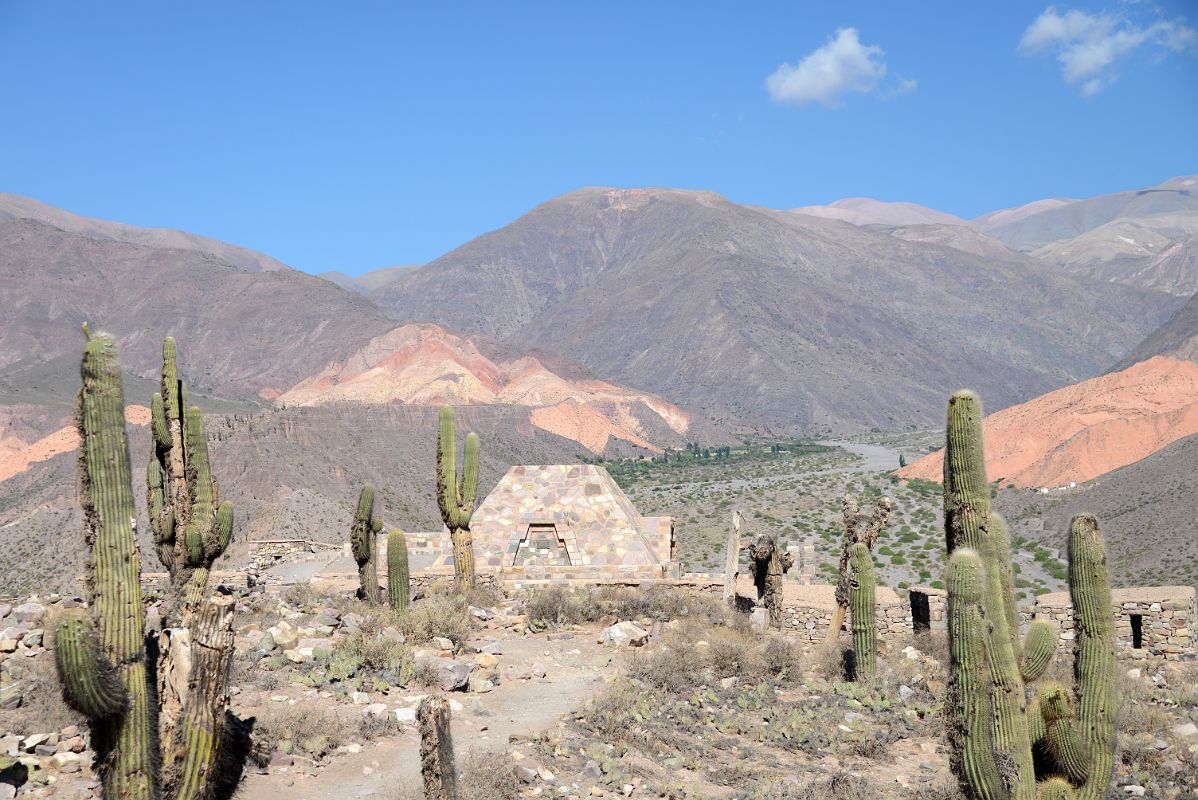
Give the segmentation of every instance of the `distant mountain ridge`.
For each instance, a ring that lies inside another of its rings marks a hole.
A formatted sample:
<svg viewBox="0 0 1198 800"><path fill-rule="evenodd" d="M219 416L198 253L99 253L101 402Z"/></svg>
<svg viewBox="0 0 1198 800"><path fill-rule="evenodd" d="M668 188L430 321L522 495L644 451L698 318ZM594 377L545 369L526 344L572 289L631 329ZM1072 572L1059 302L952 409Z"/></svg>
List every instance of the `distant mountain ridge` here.
<svg viewBox="0 0 1198 800"><path fill-rule="evenodd" d="M1181 302L1162 293L1075 278L1011 250L998 259L933 242L907 241L889 231L801 214L739 205L711 192L593 187L562 195L369 294L397 319L429 321L482 332L510 343L553 350L621 384L641 387L712 419L760 421L807 430L847 430L939 421L943 395L965 382L982 388L997 408L1101 372L1168 317Z"/></svg>
<svg viewBox="0 0 1198 800"><path fill-rule="evenodd" d="M260 252L184 231L167 228L142 228L121 223L76 215L33 199L12 194L0 193L0 215L16 219L29 219L48 224L67 232L105 240L142 245L158 249L188 250L212 255L233 266L249 272L256 272L292 269L281 262Z"/></svg>

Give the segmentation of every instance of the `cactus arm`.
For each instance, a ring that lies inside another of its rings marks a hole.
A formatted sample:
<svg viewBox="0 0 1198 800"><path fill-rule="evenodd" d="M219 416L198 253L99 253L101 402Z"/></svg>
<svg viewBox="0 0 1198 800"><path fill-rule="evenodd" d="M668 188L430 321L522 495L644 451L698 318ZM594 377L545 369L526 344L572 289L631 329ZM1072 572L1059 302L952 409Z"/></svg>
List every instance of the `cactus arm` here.
<svg viewBox="0 0 1198 800"><path fill-rule="evenodd" d="M155 392L151 399L151 412L152 430L155 446L163 448L170 448L170 431L165 412L164 403L161 393Z"/></svg>
<svg viewBox="0 0 1198 800"><path fill-rule="evenodd" d="M439 418L439 430L437 442L437 494L439 506L445 525L452 531L457 527L457 510L459 506L457 473L456 468L456 433L452 408L445 406L440 409Z"/></svg>
<svg viewBox="0 0 1198 800"><path fill-rule="evenodd" d="M991 527L999 579L999 589L1006 626L1016 660L1023 661L1022 644L1019 635L1019 620L1013 592L1013 577L1011 565L1009 532L1004 519L998 513L991 513Z"/></svg>
<svg viewBox="0 0 1198 800"><path fill-rule="evenodd" d="M946 709L953 772L960 778L965 795L983 800L1005 800L1008 796L995 763L991 733L987 682L985 617L982 602L983 572L982 561L975 551L961 546L950 556L947 576L948 624L951 672Z"/></svg>
<svg viewBox="0 0 1198 800"><path fill-rule="evenodd" d="M213 485L202 412L197 406L193 406L187 411L186 424L186 474L191 506L190 520L206 529L210 523L214 510Z"/></svg>
<svg viewBox="0 0 1198 800"><path fill-rule="evenodd" d="M1074 670L1075 687L1078 700L1077 729L1089 750L1091 769L1088 779L1077 789L1078 800L1100 800L1106 797L1112 776L1115 741L1115 717L1117 706L1114 624L1105 547L1096 518L1090 515L1078 515L1072 519L1068 551L1069 579L1076 628Z"/></svg>
<svg viewBox="0 0 1198 800"><path fill-rule="evenodd" d="M1039 784L1038 789L1038 800L1073 800L1076 796L1073 788L1068 781L1060 777L1052 777Z"/></svg>
<svg viewBox="0 0 1198 800"><path fill-rule="evenodd" d="M234 519L233 504L229 501L224 501L218 508L213 529L213 539L210 560L213 561L226 551L230 542Z"/></svg>
<svg viewBox="0 0 1198 800"><path fill-rule="evenodd" d="M1091 769L1090 756L1085 742L1080 738L1071 722L1073 711L1069 693L1060 685L1049 685L1044 687L1039 696L1039 705L1045 728L1044 741L1054 762L1074 784L1083 785L1088 780Z"/></svg>
<svg viewBox="0 0 1198 800"><path fill-rule="evenodd" d="M82 385L77 406L77 419L80 435L81 498L84 511L85 540L90 549L89 586L102 656L113 665L129 699L127 713L93 721L92 732L104 797L128 800L149 800L154 797L157 777L154 753L157 737L151 726L150 703L142 638L145 620L139 578L139 562L133 527L136 516L132 492L132 476L125 429L121 373L113 338L96 333L87 341L82 364Z"/></svg>
<svg viewBox="0 0 1198 800"><path fill-rule="evenodd" d="M875 579L873 562L868 547L863 543L857 543L852 546L850 569L850 596L852 632L857 676L869 676L875 671L876 665L877 634L875 615Z"/></svg>
<svg viewBox="0 0 1198 800"><path fill-rule="evenodd" d="M387 544L388 588L389 604L392 609L402 610L408 607L410 600L410 584L408 552L404 533L400 530L395 530L388 533Z"/></svg>
<svg viewBox="0 0 1198 800"><path fill-rule="evenodd" d="M1046 620L1037 620L1030 624L1022 650L1021 673L1024 683L1031 683L1043 675L1055 655L1057 642L1057 629Z"/></svg>
<svg viewBox="0 0 1198 800"><path fill-rule="evenodd" d="M474 508L477 494L480 447L480 441L478 435L472 432L466 436L464 447L464 455L463 472L459 497L459 507L460 511L459 526L469 528L469 524Z"/></svg>
<svg viewBox="0 0 1198 800"><path fill-rule="evenodd" d="M64 698L68 706L93 720L122 715L128 707L128 692L118 678L114 668L101 651L94 625L84 614L67 612L61 617L55 628L53 648L56 666Z"/></svg>

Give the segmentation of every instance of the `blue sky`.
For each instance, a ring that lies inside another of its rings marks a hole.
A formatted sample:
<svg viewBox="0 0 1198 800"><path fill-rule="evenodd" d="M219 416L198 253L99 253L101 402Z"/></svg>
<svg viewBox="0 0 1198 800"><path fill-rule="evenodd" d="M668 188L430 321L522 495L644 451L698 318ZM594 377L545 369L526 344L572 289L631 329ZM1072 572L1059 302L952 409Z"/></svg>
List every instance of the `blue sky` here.
<svg viewBox="0 0 1198 800"><path fill-rule="evenodd" d="M783 208L859 195L918 202L967 217L1046 196L1085 196L1155 183L1175 174L1198 172L1198 3L1043 3L519 3L436 4L295 2L113 3L0 0L0 190L27 195L75 212L141 225L177 227L259 249L303 270L360 272L388 264L425 262L565 191L587 185L662 186L715 190L737 201Z"/></svg>

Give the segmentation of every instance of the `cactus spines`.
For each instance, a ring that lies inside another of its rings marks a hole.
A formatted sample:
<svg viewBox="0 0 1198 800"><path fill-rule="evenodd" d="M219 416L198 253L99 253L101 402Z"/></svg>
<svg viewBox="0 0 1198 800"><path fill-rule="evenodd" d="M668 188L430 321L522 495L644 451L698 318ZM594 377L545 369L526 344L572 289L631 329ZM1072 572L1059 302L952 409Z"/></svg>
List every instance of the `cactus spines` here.
<svg viewBox="0 0 1198 800"><path fill-rule="evenodd" d="M402 610L408 607L410 600L410 588L408 554L405 534L400 530L393 530L388 534L387 546L388 595L390 608L397 610Z"/></svg>
<svg viewBox="0 0 1198 800"><path fill-rule="evenodd" d="M869 549L864 543L858 542L852 546L850 562L850 598L853 645L855 657L855 674L857 678L872 675L876 668L877 637L875 615L875 582L874 567Z"/></svg>
<svg viewBox="0 0 1198 800"><path fill-rule="evenodd" d="M82 386L77 403L77 421L81 438L80 461L81 496L85 523L85 540L91 551L88 588L103 660L113 665L129 700L127 712L93 719L91 727L104 797L144 799L156 796L157 771L153 748L156 738L151 732L151 714L143 640L145 619L139 580L140 569L133 526L136 516L132 492L132 478L125 429L123 394L115 341L109 336L97 333L88 338L82 364ZM100 681L99 675L85 680Z"/></svg>
<svg viewBox="0 0 1198 800"><path fill-rule="evenodd" d="M1074 784L1083 784L1088 780L1091 768L1090 754L1085 744L1077 735L1072 723L1073 705L1068 691L1059 685L1050 684L1043 687L1038 696L1039 706L1045 728L1044 741L1055 763Z"/></svg>
<svg viewBox="0 0 1198 800"><path fill-rule="evenodd" d="M458 795L452 738L451 734L449 705L445 697L429 695L417 707L417 720L421 738L420 750L424 800L457 800Z"/></svg>
<svg viewBox="0 0 1198 800"><path fill-rule="evenodd" d="M380 590L377 571L377 553L376 538L382 527L381 522L374 514L374 487L367 485L361 490L357 507L351 529L350 539L352 552L359 569L360 591L363 598L368 604L376 605L381 602Z"/></svg>
<svg viewBox="0 0 1198 800"><path fill-rule="evenodd" d="M1076 796L1072 786L1068 780L1058 776L1054 776L1039 784L1037 796L1038 800L1073 800Z"/></svg>
<svg viewBox="0 0 1198 800"><path fill-rule="evenodd" d="M233 507L227 504L218 505L217 483L212 474L202 412L197 406L186 406L186 389L178 374L176 342L168 336L163 342L163 361L160 391L151 398L151 410L154 448L147 474L147 495L159 558L170 574L173 597L167 614L173 614L175 606L182 604L185 616L192 611L186 597L197 596L202 599L213 563L228 547L233 521ZM201 570L200 592L196 593L196 571Z"/></svg>
<svg viewBox="0 0 1198 800"><path fill-rule="evenodd" d="M944 481L945 532L950 555L948 590L950 650L953 674L952 692L947 702L954 771L971 797L1028 800L1041 796L1098 799L1105 797L1111 779L1114 741L1115 675L1113 622L1104 548L1095 518L1083 514L1073 519L1069 542L1069 579L1076 627L1075 666L1076 719L1069 691L1050 686L1029 704L1025 686L1043 674L1055 651L1056 631L1046 622L1033 623L1023 644L1017 638L1006 525L991 509L990 492L984 468L980 401L970 392L957 392L949 402ZM1048 752L1045 764L1032 762L1033 743ZM1042 780L1053 776L1069 779L1064 783ZM978 667L978 655L984 655L984 667Z"/></svg>
<svg viewBox="0 0 1198 800"><path fill-rule="evenodd" d="M985 631L985 614L982 604L983 567L979 555L970 548L960 548L950 555L947 574L948 628L951 667L948 698L945 706L948 719L951 766L960 779L964 790L980 800L995 800L1006 797L993 756L988 700Z"/></svg>
<svg viewBox="0 0 1198 800"><path fill-rule="evenodd" d="M1078 703L1077 726L1089 749L1092 769L1089 777L1076 793L1079 800L1098 800L1105 797L1112 776L1115 741L1115 717L1117 706L1114 625L1105 548L1096 517L1083 513L1072 518L1068 550L1069 580L1076 632L1074 643L1074 680Z"/></svg>
<svg viewBox="0 0 1198 800"><path fill-rule="evenodd" d="M893 507L891 499L885 496L878 500L870 513L862 513L855 498L846 493L842 502L844 536L835 595L837 606L826 637L828 643L835 642L840 636L849 604L850 557L853 544L864 543L871 550L889 519Z"/></svg>
<svg viewBox="0 0 1198 800"><path fill-rule="evenodd" d="M1055 626L1044 620L1035 620L1029 626L1023 648L1021 664L1021 677L1025 683L1032 683L1043 675L1055 655L1058 633Z"/></svg>
<svg viewBox="0 0 1198 800"><path fill-rule="evenodd" d="M70 707L92 719L101 719L124 713L128 707L128 692L117 676L115 669L103 653L92 621L82 613L66 612L56 624L53 643L56 667L65 700Z"/></svg>
<svg viewBox="0 0 1198 800"><path fill-rule="evenodd" d="M443 521L450 532L453 545L456 584L460 594L473 591L475 577L473 547L470 525L477 494L480 443L476 434L470 433L466 438L463 453L463 471L459 479L456 466L456 426L452 408L445 406L440 409L437 448L437 498Z"/></svg>

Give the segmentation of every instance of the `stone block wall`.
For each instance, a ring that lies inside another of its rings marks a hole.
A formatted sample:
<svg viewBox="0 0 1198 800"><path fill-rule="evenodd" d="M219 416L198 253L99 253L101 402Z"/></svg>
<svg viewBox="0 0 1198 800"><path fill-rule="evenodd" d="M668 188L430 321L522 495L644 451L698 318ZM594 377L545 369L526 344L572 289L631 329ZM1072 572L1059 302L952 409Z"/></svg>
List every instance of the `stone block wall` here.
<svg viewBox="0 0 1198 800"><path fill-rule="evenodd" d="M1169 586L1165 587L1135 587L1112 590L1112 600L1117 648L1120 655L1144 659L1150 655L1175 660L1194 653L1198 635L1198 609L1194 587ZM1021 611L1024 624L1033 619L1047 619L1057 625L1059 632L1058 651L1072 651L1075 634L1072 606L1068 592L1040 595L1032 611Z"/></svg>

